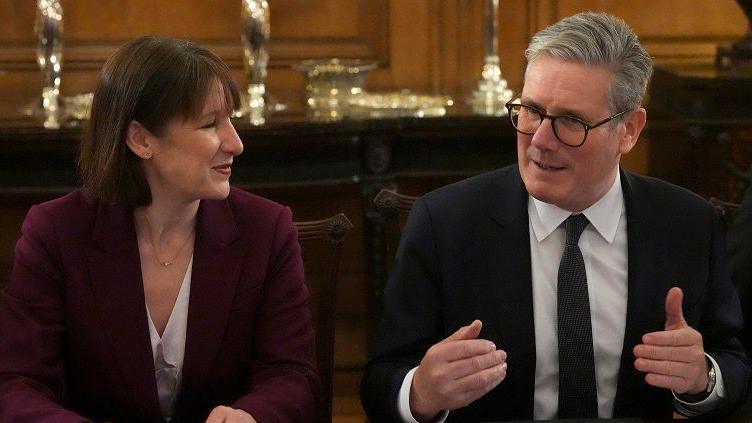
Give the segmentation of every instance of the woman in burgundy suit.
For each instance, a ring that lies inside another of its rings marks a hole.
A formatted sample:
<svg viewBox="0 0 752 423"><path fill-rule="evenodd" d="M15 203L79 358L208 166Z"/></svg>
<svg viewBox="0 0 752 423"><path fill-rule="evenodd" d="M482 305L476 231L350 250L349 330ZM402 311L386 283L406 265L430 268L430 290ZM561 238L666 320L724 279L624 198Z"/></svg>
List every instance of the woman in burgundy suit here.
<svg viewBox="0 0 752 423"><path fill-rule="evenodd" d="M0 422L160 421L259 422L310 422L319 393L319 381L315 367L313 335L299 245L289 209L228 185L233 160L244 148L229 118L238 101L238 92L226 66L213 53L187 42L146 36L126 44L105 64L95 92L90 122L80 148L79 169L86 188L31 208L24 222L21 237L16 246L13 268L0 305Z"/></svg>

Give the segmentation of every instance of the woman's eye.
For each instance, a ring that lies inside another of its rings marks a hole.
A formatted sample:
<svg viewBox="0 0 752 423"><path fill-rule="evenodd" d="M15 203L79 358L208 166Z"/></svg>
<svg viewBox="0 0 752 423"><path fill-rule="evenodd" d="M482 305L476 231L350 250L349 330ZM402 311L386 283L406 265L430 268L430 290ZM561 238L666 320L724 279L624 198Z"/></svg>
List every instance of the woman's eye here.
<svg viewBox="0 0 752 423"><path fill-rule="evenodd" d="M216 121L213 121L206 124L201 127L203 129L207 129L212 128L216 126Z"/></svg>

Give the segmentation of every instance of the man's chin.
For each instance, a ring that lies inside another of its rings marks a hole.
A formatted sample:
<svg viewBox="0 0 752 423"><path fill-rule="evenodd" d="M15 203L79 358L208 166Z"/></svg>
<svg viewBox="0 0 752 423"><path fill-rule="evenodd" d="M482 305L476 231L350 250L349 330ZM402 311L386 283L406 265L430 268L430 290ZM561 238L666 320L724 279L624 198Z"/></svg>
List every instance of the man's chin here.
<svg viewBox="0 0 752 423"><path fill-rule="evenodd" d="M529 174L527 175L523 175L523 182L528 193L538 200L548 202L546 199L550 200L556 197L555 189L559 186L551 181L550 181L539 178Z"/></svg>
<svg viewBox="0 0 752 423"><path fill-rule="evenodd" d="M562 207L566 201L566 195L562 195L556 188L549 183L534 182L530 183L526 183L526 188L529 194L534 198L545 203L555 205L559 207Z"/></svg>
<svg viewBox="0 0 752 423"><path fill-rule="evenodd" d="M542 202L550 204L557 205L560 203L560 199L556 196L555 196L548 193L530 192L529 190L530 195L537 200L541 201Z"/></svg>

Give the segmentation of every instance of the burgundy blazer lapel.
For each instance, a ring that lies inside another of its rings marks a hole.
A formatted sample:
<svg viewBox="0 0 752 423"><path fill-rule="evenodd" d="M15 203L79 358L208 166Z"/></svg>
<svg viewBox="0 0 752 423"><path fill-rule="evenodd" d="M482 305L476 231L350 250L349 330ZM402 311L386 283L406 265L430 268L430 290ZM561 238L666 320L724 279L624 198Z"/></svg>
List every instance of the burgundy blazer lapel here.
<svg viewBox="0 0 752 423"><path fill-rule="evenodd" d="M125 385L133 398L133 407L141 411L145 415L161 417L154 375L154 370L137 240L131 211L122 208L100 205L98 211L93 232L93 241L96 246L87 256L87 263L92 289L95 297L104 331L103 336L107 339Z"/></svg>
<svg viewBox="0 0 752 423"><path fill-rule="evenodd" d="M244 252L231 246L239 235L233 214L227 201L217 201L203 200L199 208L194 252L186 338L185 354L181 393L176 406L176 412L183 408L183 403L199 396L209 377L213 363L221 346L236 288L241 272Z"/></svg>

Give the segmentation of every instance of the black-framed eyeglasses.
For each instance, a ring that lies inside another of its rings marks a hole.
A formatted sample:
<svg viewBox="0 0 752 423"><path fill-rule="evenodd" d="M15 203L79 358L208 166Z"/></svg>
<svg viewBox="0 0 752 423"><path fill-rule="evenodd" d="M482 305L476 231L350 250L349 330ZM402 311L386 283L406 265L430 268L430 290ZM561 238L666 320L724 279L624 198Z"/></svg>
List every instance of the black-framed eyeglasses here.
<svg viewBox="0 0 752 423"><path fill-rule="evenodd" d="M549 115L538 109L532 106L516 103L508 102L506 106L512 125L518 132L528 135L533 135L538 129L546 118L550 119L554 134L559 141L564 144L573 147L580 147L585 143L589 131L607 123L632 110L625 110L615 114L592 125L578 118L571 116L553 115Z"/></svg>

